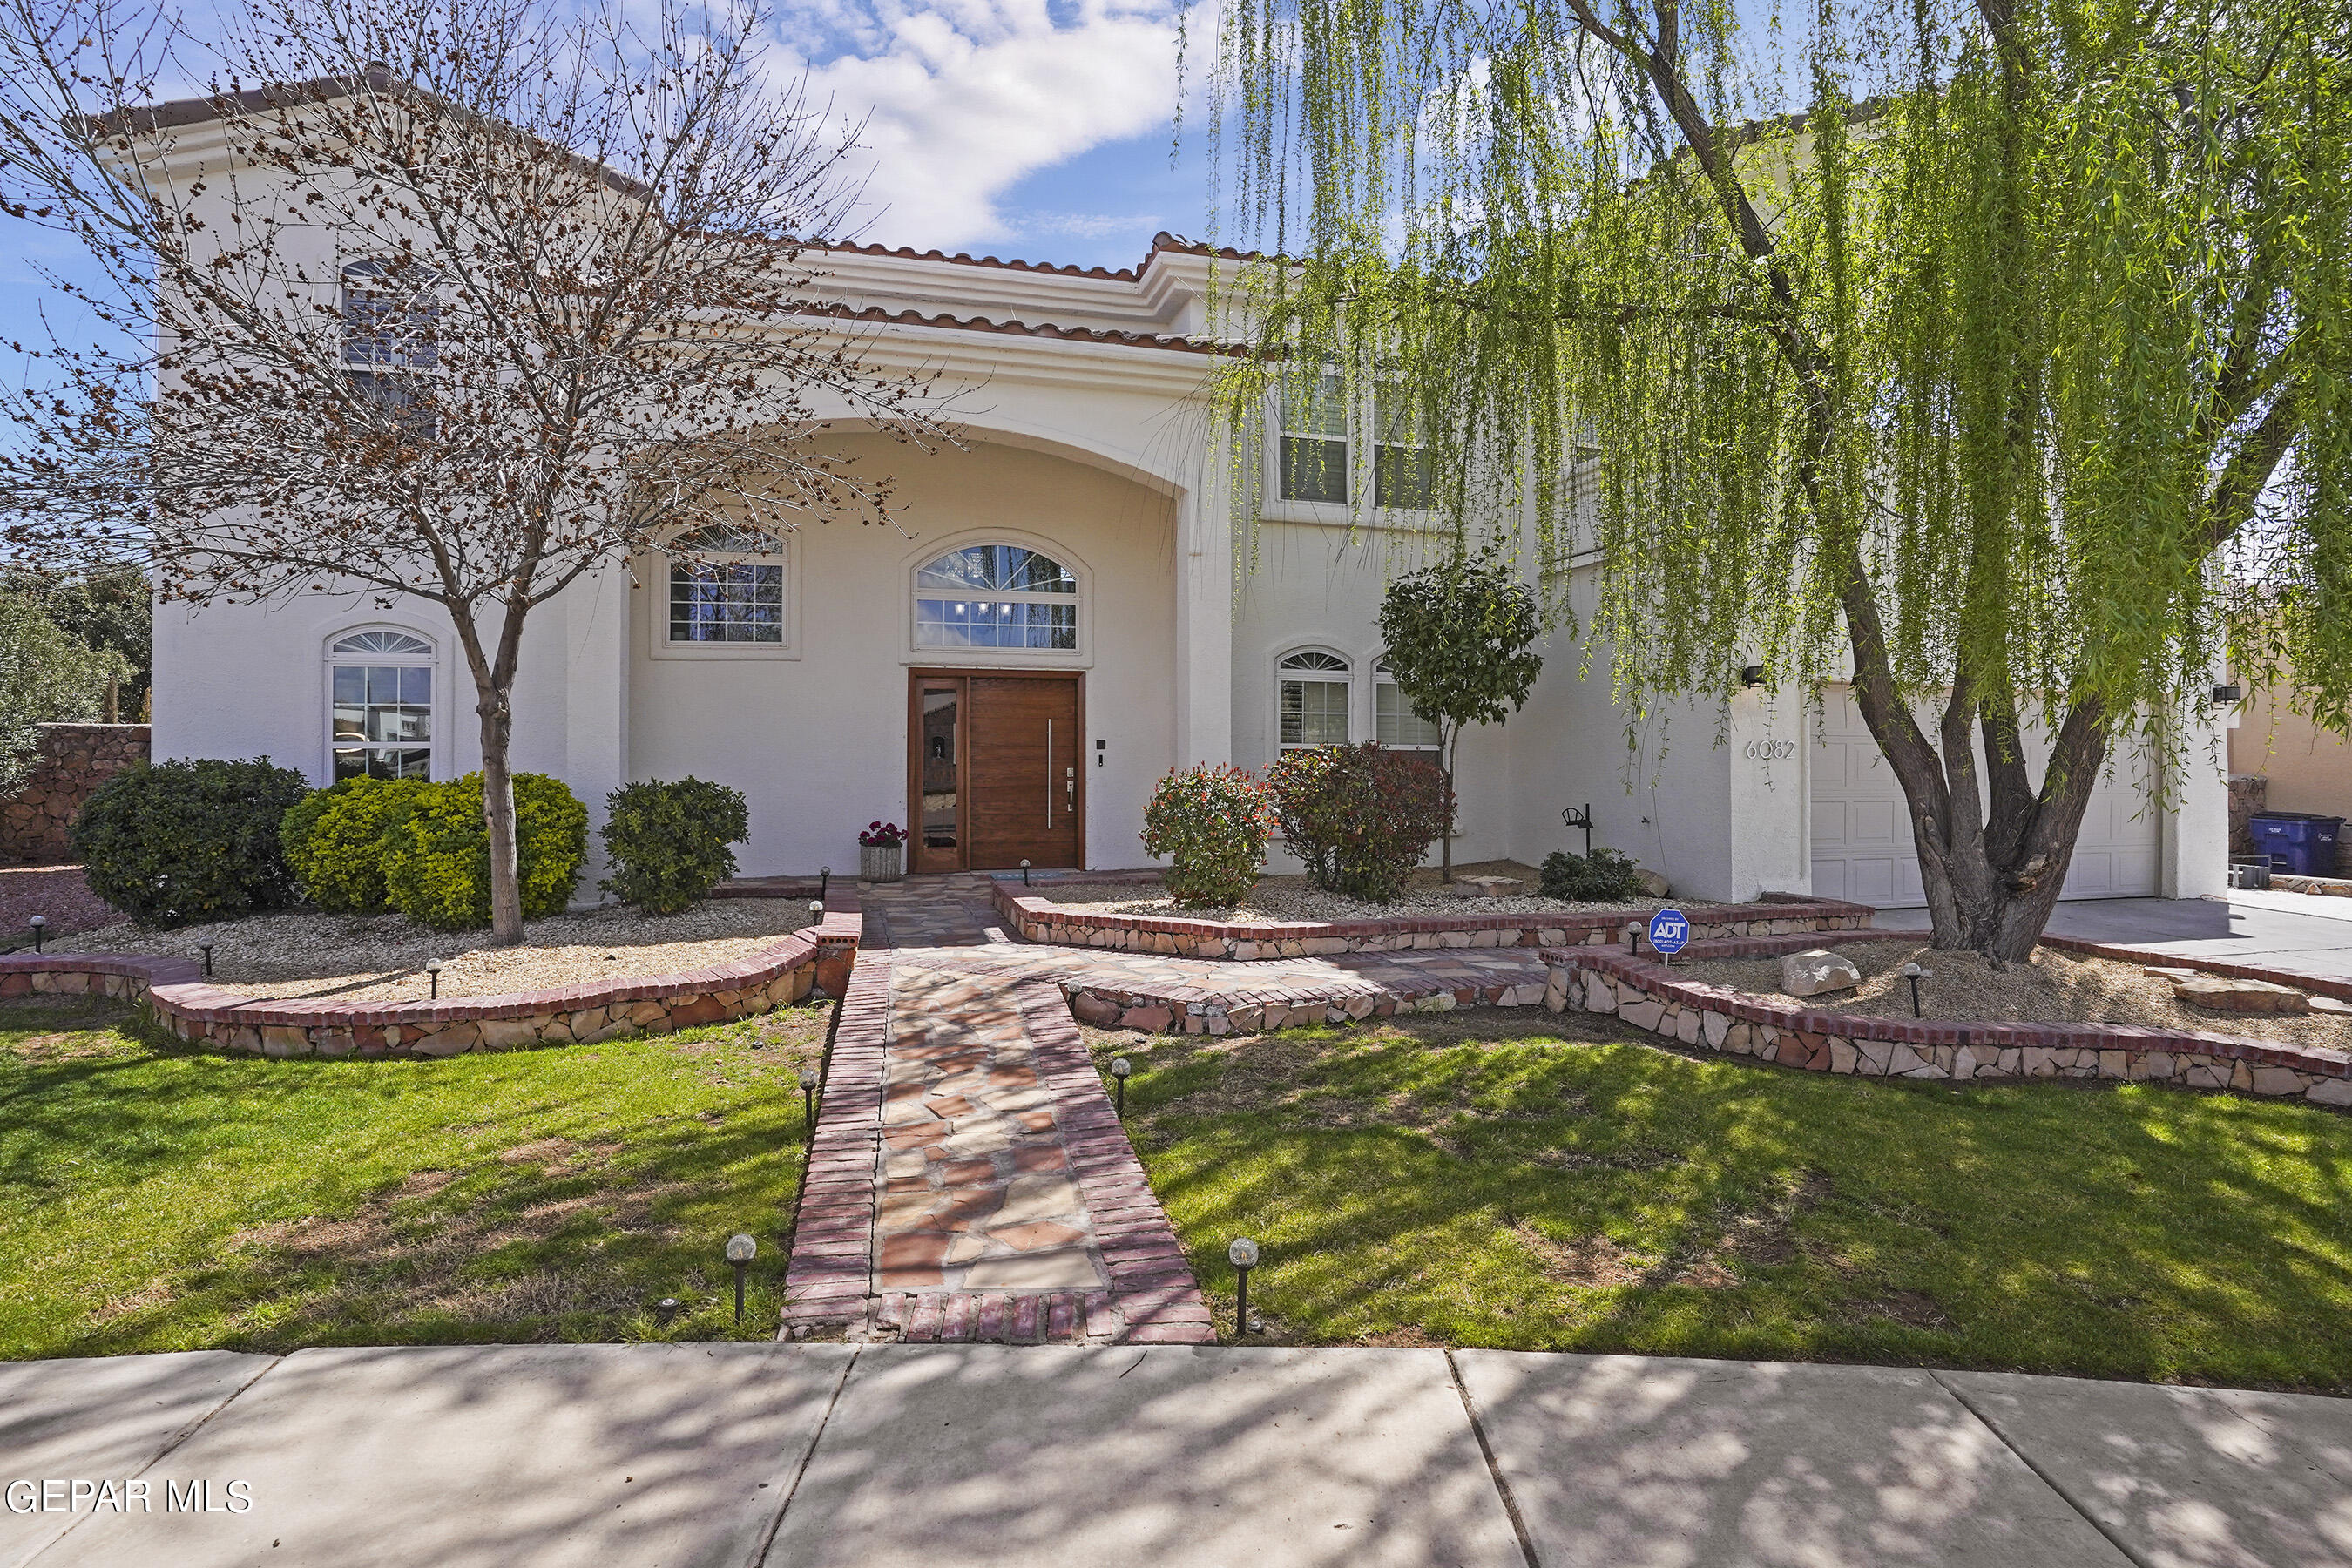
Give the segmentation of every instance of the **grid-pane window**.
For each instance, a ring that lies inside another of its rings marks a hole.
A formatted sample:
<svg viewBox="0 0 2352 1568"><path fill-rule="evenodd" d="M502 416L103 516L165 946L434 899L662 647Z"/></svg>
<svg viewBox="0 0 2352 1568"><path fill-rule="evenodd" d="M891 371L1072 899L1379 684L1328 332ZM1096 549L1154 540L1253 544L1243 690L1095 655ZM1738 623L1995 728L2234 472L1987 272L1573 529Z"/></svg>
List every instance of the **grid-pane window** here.
<svg viewBox="0 0 2352 1568"><path fill-rule="evenodd" d="M946 553L924 564L916 574L914 607L915 646L929 648L1076 650L1078 584L1074 574L1055 560L1019 545L976 545Z"/></svg>
<svg viewBox="0 0 2352 1568"><path fill-rule="evenodd" d="M739 644L781 646L785 640L784 601L786 563L775 540L744 530L711 528L673 542L672 551L696 553L674 556L669 568L667 640L674 644Z"/></svg>
<svg viewBox="0 0 2352 1568"><path fill-rule="evenodd" d="M1305 650L1286 656L1278 668L1278 741L1283 749L1349 743L1350 682L1348 660L1325 650Z"/></svg>
<svg viewBox="0 0 2352 1568"><path fill-rule="evenodd" d="M341 270L342 359L346 364L403 369L430 367L438 363L438 302L428 274L418 265L383 260L364 260L345 265Z"/></svg>
<svg viewBox="0 0 2352 1568"><path fill-rule="evenodd" d="M431 644L410 634L378 629L341 637L330 649L331 733L333 778L431 777L433 677Z"/></svg>
<svg viewBox="0 0 2352 1568"><path fill-rule="evenodd" d="M1279 489L1284 500L1345 503L1349 498L1349 423L1345 389L1339 377L1326 375L1300 384L1286 384L1279 395Z"/></svg>
<svg viewBox="0 0 2352 1568"><path fill-rule="evenodd" d="M1420 410L1401 387L1381 387L1376 394L1377 438L1374 454L1375 502L1379 507L1406 510L1430 510L1435 502L1435 471L1426 446Z"/></svg>
<svg viewBox="0 0 2352 1568"><path fill-rule="evenodd" d="M1441 742L1438 723L1417 717L1391 675L1386 659L1375 665L1375 702L1376 739L1382 746L1396 749L1435 749Z"/></svg>

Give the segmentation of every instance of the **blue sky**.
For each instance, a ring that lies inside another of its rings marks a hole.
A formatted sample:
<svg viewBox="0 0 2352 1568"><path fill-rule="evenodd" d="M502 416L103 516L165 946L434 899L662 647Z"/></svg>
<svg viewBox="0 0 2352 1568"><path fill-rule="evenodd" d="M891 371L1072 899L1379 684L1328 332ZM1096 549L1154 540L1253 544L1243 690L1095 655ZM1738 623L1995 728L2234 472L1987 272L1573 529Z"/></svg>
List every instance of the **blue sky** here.
<svg viewBox="0 0 2352 1568"><path fill-rule="evenodd" d="M1175 168L1170 166L1178 79L1174 12L1166 0L786 0L770 57L780 78L805 68L813 93L846 120L863 119L867 201L862 237L884 243L1086 265L1129 266L1140 260L1159 228L1199 236L1207 229L1207 177L1202 146L1189 137ZM26 367L6 343L46 343L45 309L66 339L87 338L93 324L61 305L33 270L37 259L70 275L87 269L73 247L29 224L0 217L0 371L17 383Z"/></svg>

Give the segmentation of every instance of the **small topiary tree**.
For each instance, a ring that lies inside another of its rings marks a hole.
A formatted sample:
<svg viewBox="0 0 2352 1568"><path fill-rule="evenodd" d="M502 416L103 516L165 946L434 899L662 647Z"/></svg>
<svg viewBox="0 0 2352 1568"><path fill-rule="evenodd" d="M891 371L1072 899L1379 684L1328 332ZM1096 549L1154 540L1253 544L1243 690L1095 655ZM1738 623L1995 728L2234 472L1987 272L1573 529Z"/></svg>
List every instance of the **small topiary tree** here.
<svg viewBox="0 0 2352 1568"><path fill-rule="evenodd" d="M128 769L110 779L86 802L70 833L93 892L142 924L167 927L228 919L284 907L293 900L296 880L282 850L278 831L284 816L309 788L301 774L262 758L249 761L180 760Z"/></svg>
<svg viewBox="0 0 2352 1568"><path fill-rule="evenodd" d="M1603 847L1580 857L1566 851L1556 851L1547 857L1540 868L1539 891L1543 897L1586 902L1626 902L1642 894L1639 867L1622 853Z"/></svg>
<svg viewBox="0 0 2352 1568"><path fill-rule="evenodd" d="M445 931L485 927L492 921L489 845L478 774L426 785L405 817L389 831L382 862L390 903L412 920ZM562 782L544 774L517 773L513 779L523 917L548 919L565 910L586 852L586 812Z"/></svg>
<svg viewBox="0 0 2352 1568"><path fill-rule="evenodd" d="M1264 784L1248 773L1225 765L1198 765L1164 775L1146 810L1142 843L1150 855L1172 858L1165 881L1176 903L1199 907L1232 906L1244 897L1254 885L1275 822Z"/></svg>
<svg viewBox="0 0 2352 1568"><path fill-rule="evenodd" d="M600 880L598 888L650 915L679 912L704 900L717 884L734 874L737 864L730 846L748 839L748 807L742 793L732 788L689 776L673 783L652 780L624 784L607 795L607 820L598 831L613 874Z"/></svg>
<svg viewBox="0 0 2352 1568"><path fill-rule="evenodd" d="M1496 545L1462 556L1398 579L1384 598L1379 621L1391 675L1416 715L1439 726L1439 756L1450 797L1454 788L1459 736L1465 726L1501 721L1523 705L1544 662L1531 648L1543 626L1534 592L1515 575ZM1442 853L1444 880L1452 881L1450 819Z"/></svg>
<svg viewBox="0 0 2352 1568"><path fill-rule="evenodd" d="M1379 904L1393 902L1433 842L1447 830L1452 817L1450 788L1440 768L1417 752L1392 750L1368 742L1286 752L1268 770L1267 784L1280 832L1318 888Z"/></svg>
<svg viewBox="0 0 2352 1568"><path fill-rule="evenodd" d="M433 785L421 779L344 779L323 790L313 791L286 813L279 833L288 860L310 903L331 912L369 916L383 914L391 905L383 863L394 829L404 823Z"/></svg>

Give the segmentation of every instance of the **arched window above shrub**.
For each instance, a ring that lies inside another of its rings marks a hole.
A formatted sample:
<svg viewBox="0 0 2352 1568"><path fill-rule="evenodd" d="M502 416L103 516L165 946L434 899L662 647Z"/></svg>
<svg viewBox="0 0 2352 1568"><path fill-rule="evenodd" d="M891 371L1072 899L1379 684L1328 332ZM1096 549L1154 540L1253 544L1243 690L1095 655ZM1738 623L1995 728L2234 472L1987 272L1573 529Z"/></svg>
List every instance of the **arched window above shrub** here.
<svg viewBox="0 0 2352 1568"><path fill-rule="evenodd" d="M915 646L929 648L1076 650L1079 584L1075 574L1061 563L1025 547L1004 543L968 546L933 558L915 573Z"/></svg>
<svg viewBox="0 0 2352 1568"><path fill-rule="evenodd" d="M1284 749L1349 743L1350 740L1351 667L1346 657L1328 650L1310 648L1286 654L1278 664L1278 745Z"/></svg>
<svg viewBox="0 0 2352 1568"><path fill-rule="evenodd" d="M332 777L431 778L435 645L420 636L394 629L374 628L342 635L329 645L330 747Z"/></svg>

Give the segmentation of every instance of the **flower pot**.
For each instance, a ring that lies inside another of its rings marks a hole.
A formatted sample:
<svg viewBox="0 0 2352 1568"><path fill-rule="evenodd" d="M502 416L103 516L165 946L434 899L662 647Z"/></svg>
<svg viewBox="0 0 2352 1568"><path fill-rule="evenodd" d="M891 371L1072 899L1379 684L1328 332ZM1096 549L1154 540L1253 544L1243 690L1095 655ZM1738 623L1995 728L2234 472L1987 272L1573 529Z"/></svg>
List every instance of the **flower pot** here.
<svg viewBox="0 0 2352 1568"><path fill-rule="evenodd" d="M902 876L902 846L860 846L860 879L866 881L880 883L898 881Z"/></svg>

